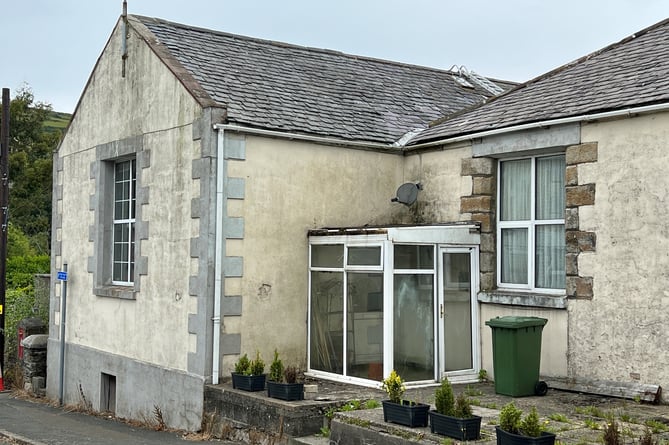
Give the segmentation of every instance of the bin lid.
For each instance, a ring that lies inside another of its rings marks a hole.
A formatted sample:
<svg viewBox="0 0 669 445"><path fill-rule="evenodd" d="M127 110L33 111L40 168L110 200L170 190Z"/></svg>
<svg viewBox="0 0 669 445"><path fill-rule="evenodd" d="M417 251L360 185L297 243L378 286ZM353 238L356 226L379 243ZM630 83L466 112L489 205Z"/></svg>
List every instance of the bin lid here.
<svg viewBox="0 0 669 445"><path fill-rule="evenodd" d="M505 316L501 317L496 317L485 322L485 324L491 327L510 328L521 328L539 326L544 326L548 320L544 318L520 316Z"/></svg>

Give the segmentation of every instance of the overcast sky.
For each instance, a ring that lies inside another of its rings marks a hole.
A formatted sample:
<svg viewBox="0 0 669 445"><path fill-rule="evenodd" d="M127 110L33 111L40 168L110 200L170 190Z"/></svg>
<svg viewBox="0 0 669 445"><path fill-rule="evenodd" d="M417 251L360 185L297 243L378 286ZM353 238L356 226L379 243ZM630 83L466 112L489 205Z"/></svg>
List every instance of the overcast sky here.
<svg viewBox="0 0 669 445"><path fill-rule="evenodd" d="M490 77L521 82L532 78L621 39L669 17L669 0L290 0L128 0L128 12L216 30L354 54L446 69L458 65ZM37 101L50 103L56 111L72 112L92 70L122 10L122 0L2 0L0 8L0 87L10 88L13 94L25 82L32 88Z"/></svg>

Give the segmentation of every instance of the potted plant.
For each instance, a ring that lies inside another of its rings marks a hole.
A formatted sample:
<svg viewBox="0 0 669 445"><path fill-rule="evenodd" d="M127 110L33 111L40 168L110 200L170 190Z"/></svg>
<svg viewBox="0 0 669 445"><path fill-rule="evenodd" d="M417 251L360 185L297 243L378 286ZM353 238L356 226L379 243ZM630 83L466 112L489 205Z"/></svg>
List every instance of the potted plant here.
<svg viewBox="0 0 669 445"><path fill-rule="evenodd" d="M263 360L261 359L259 351L256 352L256 357L253 361L249 360L247 354L242 355L235 365L235 370L232 374L232 380L233 388L248 391L261 391L265 389L265 384L266 376L264 373L264 369L265 365Z"/></svg>
<svg viewBox="0 0 669 445"><path fill-rule="evenodd" d="M503 407L500 413L500 417L499 426L496 427L497 441L498 445L553 445L557 435L543 431L535 406L523 419L522 411L515 406L513 402L510 402Z"/></svg>
<svg viewBox="0 0 669 445"><path fill-rule="evenodd" d="M270 371L267 386L268 396L288 401L304 400L304 383L297 383L297 369L293 366L289 366L284 369L284 365L279 357L279 353L276 349L274 352L274 358L270 366Z"/></svg>
<svg viewBox="0 0 669 445"><path fill-rule="evenodd" d="M461 440L478 440L480 433L481 417L473 414L470 400L462 392L455 400L454 397L452 387L448 379L444 379L435 392L435 404L436 410L429 410L429 414L431 432L455 438Z"/></svg>
<svg viewBox="0 0 669 445"><path fill-rule="evenodd" d="M415 427L420 426L425 427L429 424L427 414L429 410L429 405L403 399L403 395L406 389L403 380L393 369L388 378L384 379L382 383L382 387L388 395L390 400L382 400L384 419L385 422L391 422L411 427Z"/></svg>

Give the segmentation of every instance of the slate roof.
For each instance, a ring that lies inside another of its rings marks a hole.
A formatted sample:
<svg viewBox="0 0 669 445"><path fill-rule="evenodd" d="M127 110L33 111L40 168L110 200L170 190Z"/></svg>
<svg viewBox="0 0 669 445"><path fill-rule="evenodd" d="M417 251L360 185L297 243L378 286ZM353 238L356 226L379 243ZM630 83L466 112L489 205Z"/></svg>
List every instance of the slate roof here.
<svg viewBox="0 0 669 445"><path fill-rule="evenodd" d="M591 114L665 102L669 99L669 18L603 49L554 70L491 99L487 103L472 110L459 113L435 122L430 128L412 138L409 144L415 144L529 123Z"/></svg>
<svg viewBox="0 0 669 445"><path fill-rule="evenodd" d="M490 96L485 90L464 87L457 83L453 72L350 55L328 50L309 48L197 28L153 18L134 15L129 17L130 22L202 103L215 103L226 107L228 123L282 131L388 144L392 144L408 132L417 128L425 128L434 120L480 102ZM507 90L512 84L498 81L499 85Z"/></svg>

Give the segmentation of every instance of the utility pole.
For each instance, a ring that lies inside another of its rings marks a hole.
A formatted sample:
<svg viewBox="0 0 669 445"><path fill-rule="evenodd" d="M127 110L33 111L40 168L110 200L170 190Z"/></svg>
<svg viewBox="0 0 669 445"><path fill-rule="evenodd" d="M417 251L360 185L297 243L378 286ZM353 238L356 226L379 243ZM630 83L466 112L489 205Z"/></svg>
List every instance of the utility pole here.
<svg viewBox="0 0 669 445"><path fill-rule="evenodd" d="M7 88L2 88L2 121L0 127L0 221L0 322L0 371L4 370L5 344L5 331L6 275L7 240L8 224L8 201L9 189L8 185L9 163L8 165L10 118L10 90Z"/></svg>

